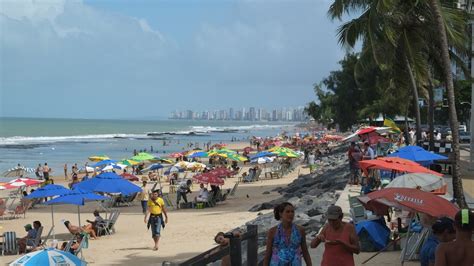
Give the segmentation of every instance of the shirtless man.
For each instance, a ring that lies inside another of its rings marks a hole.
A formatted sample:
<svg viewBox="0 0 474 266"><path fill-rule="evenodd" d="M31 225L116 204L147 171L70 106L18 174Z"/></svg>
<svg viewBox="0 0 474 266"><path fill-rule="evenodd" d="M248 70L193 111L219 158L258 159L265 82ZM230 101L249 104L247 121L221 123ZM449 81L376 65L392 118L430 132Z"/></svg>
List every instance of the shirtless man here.
<svg viewBox="0 0 474 266"><path fill-rule="evenodd" d="M435 266L470 266L474 265L474 243L471 239L472 233L474 229L474 213L466 208L458 212L455 216L456 239L454 241L446 243L440 243L436 251L435 259Z"/></svg>

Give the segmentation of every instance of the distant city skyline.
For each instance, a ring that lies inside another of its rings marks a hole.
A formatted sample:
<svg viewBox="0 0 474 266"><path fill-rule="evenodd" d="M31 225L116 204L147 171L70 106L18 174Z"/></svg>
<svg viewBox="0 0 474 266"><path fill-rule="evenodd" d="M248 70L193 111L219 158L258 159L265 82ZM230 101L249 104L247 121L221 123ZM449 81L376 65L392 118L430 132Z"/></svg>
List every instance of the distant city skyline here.
<svg viewBox="0 0 474 266"><path fill-rule="evenodd" d="M172 111L169 117L171 119L198 120L214 120L237 121L305 121L309 119L308 115L304 111L304 106L299 106L297 107L286 107L269 109L258 107L246 107L236 108L232 107L225 109L211 110L213 111L205 110L178 110Z"/></svg>

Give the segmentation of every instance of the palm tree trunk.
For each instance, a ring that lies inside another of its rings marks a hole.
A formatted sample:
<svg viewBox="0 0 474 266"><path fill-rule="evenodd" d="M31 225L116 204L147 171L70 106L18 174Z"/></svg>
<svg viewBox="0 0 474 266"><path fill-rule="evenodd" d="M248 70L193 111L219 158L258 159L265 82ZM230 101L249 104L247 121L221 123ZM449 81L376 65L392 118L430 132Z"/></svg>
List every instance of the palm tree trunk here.
<svg viewBox="0 0 474 266"><path fill-rule="evenodd" d="M416 135L417 143L422 140L421 139L421 119L419 101L418 92L414 75L409 61L405 53L404 57L405 65L409 74L411 89L412 87L413 98L413 102L415 110L416 120Z"/></svg>
<svg viewBox="0 0 474 266"><path fill-rule="evenodd" d="M430 138L429 139L429 150L432 151L434 150L434 110L435 106L434 97L434 91L432 79L430 72L428 70L428 79L429 85L428 89L429 97L429 110L428 114L429 134Z"/></svg>
<svg viewBox="0 0 474 266"><path fill-rule="evenodd" d="M448 47L448 43L444 21L442 17L440 5L438 0L430 0L429 3L436 22L438 35L437 35L441 50L441 60L442 64L441 67L443 71L447 90L449 119L451 128L453 141L452 141L454 157L452 179L454 197L460 208L468 208L465 200L463 187L460 170L460 156L459 133L459 125L455 105L455 100L453 80L451 69L451 64Z"/></svg>

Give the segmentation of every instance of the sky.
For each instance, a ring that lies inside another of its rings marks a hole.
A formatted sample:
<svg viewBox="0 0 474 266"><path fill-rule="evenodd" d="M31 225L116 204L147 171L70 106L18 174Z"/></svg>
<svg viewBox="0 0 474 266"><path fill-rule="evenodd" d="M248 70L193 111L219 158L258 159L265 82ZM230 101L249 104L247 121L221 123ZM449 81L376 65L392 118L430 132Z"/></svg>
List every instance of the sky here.
<svg viewBox="0 0 474 266"><path fill-rule="evenodd" d="M266 108L302 106L314 99L313 85L338 68L337 63L345 54L337 42L336 31L339 21L332 22L327 15L330 0L246 0L239 1L223 0L88 0L80 1L58 0L0 0L0 116L78 118L114 118L167 117L172 110L210 110L256 106Z"/></svg>

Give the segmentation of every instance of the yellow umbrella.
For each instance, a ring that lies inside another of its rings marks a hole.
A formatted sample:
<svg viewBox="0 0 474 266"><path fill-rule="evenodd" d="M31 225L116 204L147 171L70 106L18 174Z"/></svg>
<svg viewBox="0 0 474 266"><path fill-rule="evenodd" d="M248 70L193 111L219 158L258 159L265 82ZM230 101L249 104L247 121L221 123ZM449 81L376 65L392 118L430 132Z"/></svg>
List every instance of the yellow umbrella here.
<svg viewBox="0 0 474 266"><path fill-rule="evenodd" d="M129 159L125 159L119 162L119 163L124 165L131 166L137 165L141 163L140 162Z"/></svg>
<svg viewBox="0 0 474 266"><path fill-rule="evenodd" d="M88 158L90 161L97 162L110 159L108 156L104 155L95 155L97 156L92 156Z"/></svg>

